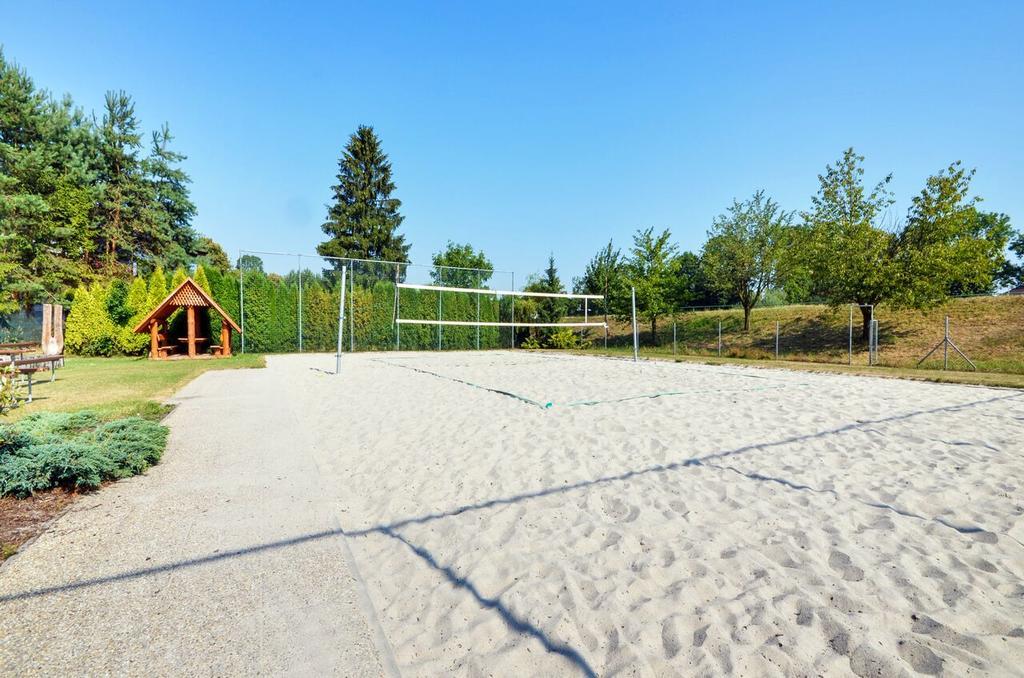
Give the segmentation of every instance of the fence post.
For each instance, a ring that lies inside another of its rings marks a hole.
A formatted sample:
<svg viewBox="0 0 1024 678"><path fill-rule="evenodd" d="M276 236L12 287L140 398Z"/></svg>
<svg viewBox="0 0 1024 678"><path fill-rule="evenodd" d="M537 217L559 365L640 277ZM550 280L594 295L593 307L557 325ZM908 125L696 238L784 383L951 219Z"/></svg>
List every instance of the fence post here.
<svg viewBox="0 0 1024 678"><path fill-rule="evenodd" d="M302 311L302 294L303 290L302 285L302 259L301 254L297 255L298 269L298 349L301 354L303 351L303 334Z"/></svg>
<svg viewBox="0 0 1024 678"><path fill-rule="evenodd" d="M634 357L634 362L638 362L638 336L636 316L636 311L635 288L631 288L632 321Z"/></svg>
<svg viewBox="0 0 1024 678"><path fill-rule="evenodd" d="M675 320L673 323L673 356L675 357L677 354L677 323Z"/></svg>
<svg viewBox="0 0 1024 678"><path fill-rule="evenodd" d="M779 357L779 343L780 325L779 321L776 321L775 344L775 359L777 360Z"/></svg>
<svg viewBox="0 0 1024 678"><path fill-rule="evenodd" d="M948 369L948 357L949 335L949 315L945 316L944 339L943 345L944 349L944 358L943 369L946 370Z"/></svg>
<svg viewBox="0 0 1024 678"><path fill-rule="evenodd" d="M719 319L718 326L718 357L721 357L722 349L722 323Z"/></svg>

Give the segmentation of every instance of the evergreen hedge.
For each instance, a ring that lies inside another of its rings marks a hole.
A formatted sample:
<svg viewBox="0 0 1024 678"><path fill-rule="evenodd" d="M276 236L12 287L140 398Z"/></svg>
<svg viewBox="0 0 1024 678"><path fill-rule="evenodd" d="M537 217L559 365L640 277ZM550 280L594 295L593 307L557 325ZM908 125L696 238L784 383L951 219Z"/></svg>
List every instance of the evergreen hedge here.
<svg viewBox="0 0 1024 678"><path fill-rule="evenodd" d="M391 350L398 347L409 350L436 350L439 345L444 350L476 349L478 333L480 349L507 348L512 342L508 328L417 325L395 326L396 286L390 277L357 270L347 285L343 351ZM130 331L173 289L159 268L148 279L136 278L129 284L119 281L78 289L67 323L66 342L68 353L84 355L144 354L148 347L148 336ZM294 272L284 276L259 270L244 271L244 322L246 351L262 353L296 352L299 348L299 275ZM398 302L402 318L437 319L439 309L444 320L476 321L496 321L511 318L510 302L480 295L402 288ZM330 271L320 274L305 270L302 275L302 348L309 352L332 352L336 350L339 297L340 292L336 274ZM200 267L192 276L232 318L242 325L239 271L204 270ZM210 337L219 337L222 322L215 312L208 318ZM172 331L183 331L184 313L171 318ZM232 342L233 351L241 350L241 338L235 332ZM176 270L174 280L181 281L185 272Z"/></svg>

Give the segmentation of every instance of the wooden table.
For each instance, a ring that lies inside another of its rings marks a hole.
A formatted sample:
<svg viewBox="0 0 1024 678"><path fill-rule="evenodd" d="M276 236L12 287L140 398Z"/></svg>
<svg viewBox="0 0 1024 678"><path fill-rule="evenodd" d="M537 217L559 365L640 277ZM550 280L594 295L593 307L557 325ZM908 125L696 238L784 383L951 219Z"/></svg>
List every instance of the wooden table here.
<svg viewBox="0 0 1024 678"><path fill-rule="evenodd" d="M61 355L35 357L17 360L13 360L2 366L6 367L9 364L13 364L16 370L21 374L26 377L28 385L28 395L27 402L32 403L32 388L33 382L32 377L34 373L45 369L45 365L49 364L51 375L50 382L54 381L57 363L63 361L64 357L61 353Z"/></svg>

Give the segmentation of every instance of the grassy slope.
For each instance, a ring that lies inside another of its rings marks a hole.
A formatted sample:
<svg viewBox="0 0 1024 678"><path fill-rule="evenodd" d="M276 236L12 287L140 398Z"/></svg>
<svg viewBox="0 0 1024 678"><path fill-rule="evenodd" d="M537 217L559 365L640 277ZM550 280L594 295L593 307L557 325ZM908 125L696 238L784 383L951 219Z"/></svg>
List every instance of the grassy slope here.
<svg viewBox="0 0 1024 678"><path fill-rule="evenodd" d="M880 330L880 360L883 367L914 368L918 360L943 337L943 316L950 315L952 338L982 371L1024 375L1024 296L956 299L927 312L881 307L877 313ZM750 333L742 332L742 312L738 310L705 311L682 314L676 317L679 355L713 356L717 354L718 321L723 325L723 357L769 359L774 357L775 323L780 322L780 357L787 361L842 364L847 362L849 311L845 308L834 311L822 306L807 305L754 309ZM654 354L672 355L672 317L667 317L659 322L657 347L652 343L649 325L642 326L641 344ZM613 321L610 328L610 348L630 346L629 324ZM854 365L866 366L865 344L859 338L860 318L858 313L855 317ZM942 359L940 351L921 368L941 369ZM951 359L951 367L962 369L965 364Z"/></svg>
<svg viewBox="0 0 1024 678"><path fill-rule="evenodd" d="M104 418L122 417L137 414L150 418L161 417L165 410L160 401L203 372L210 370L259 367L264 366L264 359L261 355L247 354L224 359L154 361L137 357L94 358L70 357L63 368L57 370L57 379L52 383L46 381L48 373L39 373L40 382L33 386L34 400L11 411L6 419L14 420L31 413L44 410L70 411L84 409L96 410Z"/></svg>

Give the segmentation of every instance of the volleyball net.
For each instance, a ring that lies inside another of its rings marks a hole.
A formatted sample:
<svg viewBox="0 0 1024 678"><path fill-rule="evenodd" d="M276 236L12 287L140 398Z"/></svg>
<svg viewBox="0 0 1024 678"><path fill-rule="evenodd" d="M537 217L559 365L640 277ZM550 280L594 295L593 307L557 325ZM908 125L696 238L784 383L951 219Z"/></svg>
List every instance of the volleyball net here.
<svg viewBox="0 0 1024 678"><path fill-rule="evenodd" d="M344 321L341 351L431 350L476 350L512 348L532 338L569 330L584 338L603 339L605 303L601 296L516 290L516 274L507 271L243 250L239 256L242 270L233 293L226 288L222 296L232 299L232 313L237 310L246 352L336 352L342 281L341 270L345 269Z"/></svg>

